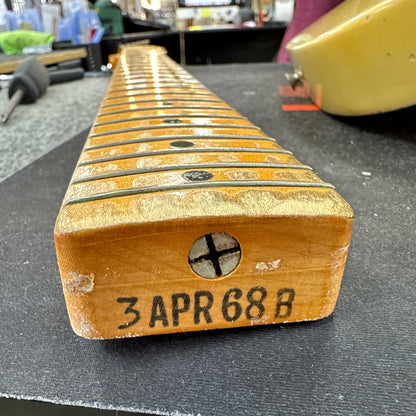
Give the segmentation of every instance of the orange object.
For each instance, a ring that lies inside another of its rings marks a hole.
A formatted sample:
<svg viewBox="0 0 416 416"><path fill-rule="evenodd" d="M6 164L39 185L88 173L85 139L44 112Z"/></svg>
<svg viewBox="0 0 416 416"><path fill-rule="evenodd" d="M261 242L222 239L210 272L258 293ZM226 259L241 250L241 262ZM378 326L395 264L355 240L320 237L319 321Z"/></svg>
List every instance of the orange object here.
<svg viewBox="0 0 416 416"><path fill-rule="evenodd" d="M114 54L110 54L108 58L108 62L111 64L112 68L114 68L116 67L118 62L120 58L120 53L116 53Z"/></svg>
<svg viewBox="0 0 416 416"><path fill-rule="evenodd" d="M349 245L353 214L350 207L330 184L326 183L292 155L168 58L162 48L150 46L124 47L109 88L66 193L55 227L55 241L65 297L72 326L76 333L87 338L112 338L319 319L329 315L335 307Z"/></svg>
<svg viewBox="0 0 416 416"><path fill-rule="evenodd" d="M317 105L313 104L286 104L281 106L284 111L318 111L319 109L319 107Z"/></svg>

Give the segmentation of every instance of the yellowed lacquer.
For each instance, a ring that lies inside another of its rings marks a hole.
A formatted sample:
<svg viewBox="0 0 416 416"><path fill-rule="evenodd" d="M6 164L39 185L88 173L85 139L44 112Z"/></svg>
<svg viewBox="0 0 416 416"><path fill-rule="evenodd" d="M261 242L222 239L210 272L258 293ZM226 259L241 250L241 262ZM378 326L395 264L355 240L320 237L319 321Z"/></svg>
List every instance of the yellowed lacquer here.
<svg viewBox="0 0 416 416"><path fill-rule="evenodd" d="M80 158L62 205L55 227L56 249L69 316L75 332L83 337L101 339L319 319L329 315L335 307L349 244L353 212L332 185L321 180L310 167L302 164L296 158L168 58L163 50L156 47L140 46L124 48L110 86Z"/></svg>

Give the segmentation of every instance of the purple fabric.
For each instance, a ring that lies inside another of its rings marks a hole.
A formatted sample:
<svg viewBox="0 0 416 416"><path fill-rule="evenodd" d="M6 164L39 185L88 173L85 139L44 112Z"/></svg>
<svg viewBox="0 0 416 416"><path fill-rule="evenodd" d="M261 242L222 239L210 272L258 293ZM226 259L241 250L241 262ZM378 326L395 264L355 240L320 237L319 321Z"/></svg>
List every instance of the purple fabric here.
<svg viewBox="0 0 416 416"><path fill-rule="evenodd" d="M278 55L278 62L290 62L290 59L285 47L288 42L299 33L323 15L343 1L344 0L296 0L295 3L294 16L285 33Z"/></svg>

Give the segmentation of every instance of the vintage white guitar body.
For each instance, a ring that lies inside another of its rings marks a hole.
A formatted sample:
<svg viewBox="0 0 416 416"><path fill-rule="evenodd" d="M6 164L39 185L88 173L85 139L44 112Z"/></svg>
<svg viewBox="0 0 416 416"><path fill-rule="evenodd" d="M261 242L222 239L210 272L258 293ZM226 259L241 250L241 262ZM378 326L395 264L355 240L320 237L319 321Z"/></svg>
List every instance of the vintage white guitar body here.
<svg viewBox="0 0 416 416"><path fill-rule="evenodd" d="M312 99L322 110L332 114L349 116L373 114L395 110L416 104L416 0L346 0L307 28L286 45L295 69L295 76L305 83Z"/></svg>

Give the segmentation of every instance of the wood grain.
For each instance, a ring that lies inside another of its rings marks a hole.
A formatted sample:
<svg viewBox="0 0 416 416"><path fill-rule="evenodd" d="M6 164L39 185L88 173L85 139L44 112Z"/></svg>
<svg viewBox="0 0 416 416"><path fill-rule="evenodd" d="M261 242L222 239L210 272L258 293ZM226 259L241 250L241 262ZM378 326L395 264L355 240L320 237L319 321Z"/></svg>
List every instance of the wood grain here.
<svg viewBox="0 0 416 416"><path fill-rule="evenodd" d="M168 57L162 48L151 46L130 46L123 49L106 96L82 153L62 205L55 227L56 250L69 314L74 331L83 337L101 339L319 319L329 315L335 307L348 249L353 219L352 209L331 185L321 180L314 172L196 80ZM210 277L198 275L194 270L209 270ZM238 264L232 272L225 271L233 261ZM190 250L198 240L202 241L190 255ZM235 241L238 247L227 246L227 241Z"/></svg>
<svg viewBox="0 0 416 416"><path fill-rule="evenodd" d="M59 51L54 51L50 53L37 55L37 59L45 65L49 65L65 61L74 59L83 58L87 56L87 52L85 48L77 48L75 49L71 49ZM9 73L14 71L17 67L27 56L21 56L15 57L16 56L10 57L9 56L4 60L0 60L0 73Z"/></svg>

